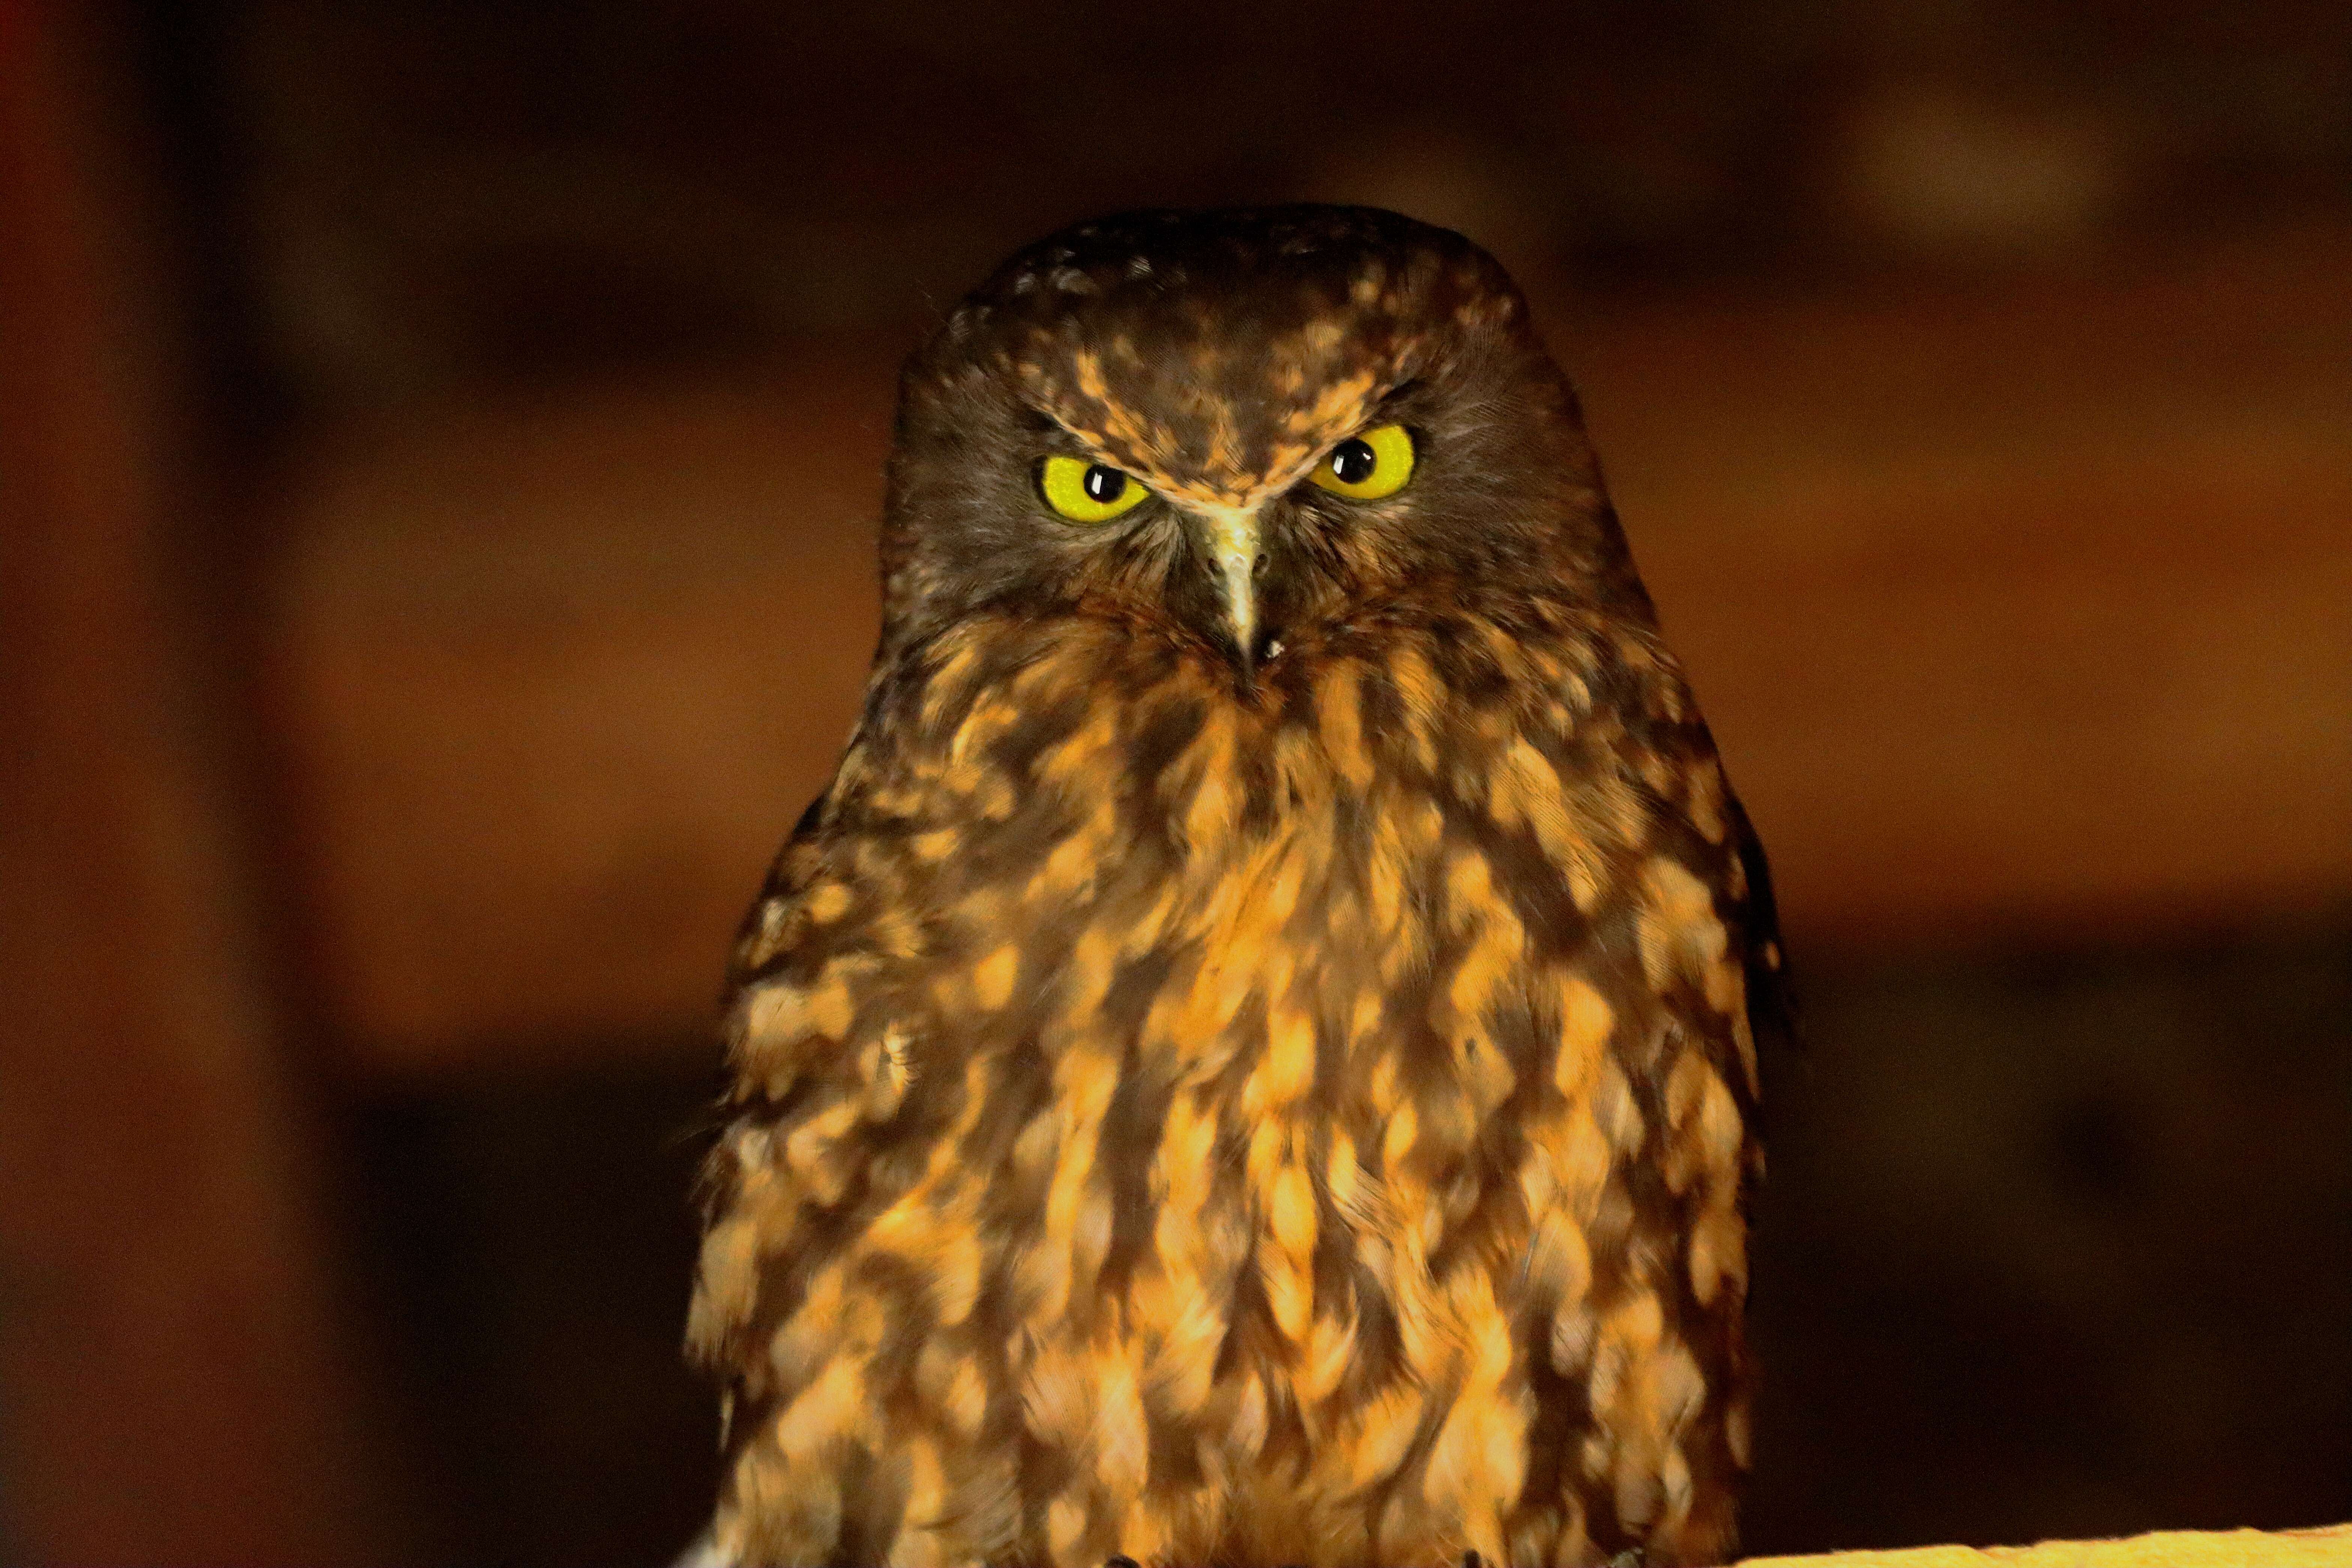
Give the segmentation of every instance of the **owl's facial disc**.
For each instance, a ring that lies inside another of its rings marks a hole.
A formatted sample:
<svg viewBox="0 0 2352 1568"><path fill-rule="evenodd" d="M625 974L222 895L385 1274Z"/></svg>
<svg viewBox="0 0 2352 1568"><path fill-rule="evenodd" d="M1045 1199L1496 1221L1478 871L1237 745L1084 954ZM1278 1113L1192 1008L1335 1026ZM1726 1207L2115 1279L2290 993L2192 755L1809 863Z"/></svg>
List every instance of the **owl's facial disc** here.
<svg viewBox="0 0 2352 1568"><path fill-rule="evenodd" d="M883 534L887 647L910 647L976 614L1092 616L1230 667L1245 692L1277 647L1295 661L1364 628L1369 605L1572 594L1648 614L1584 439L1573 395L1528 321L1525 303L1496 264L1461 237L1370 209L1306 206L1201 213L1132 213L1078 226L1023 250L960 303L905 369Z"/></svg>

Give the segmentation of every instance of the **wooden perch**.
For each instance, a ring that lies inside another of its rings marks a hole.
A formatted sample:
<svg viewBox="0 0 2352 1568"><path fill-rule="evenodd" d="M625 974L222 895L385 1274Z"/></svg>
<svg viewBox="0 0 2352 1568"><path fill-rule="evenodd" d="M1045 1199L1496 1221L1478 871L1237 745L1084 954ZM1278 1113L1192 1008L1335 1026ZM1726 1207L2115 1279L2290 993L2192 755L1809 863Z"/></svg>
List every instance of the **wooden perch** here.
<svg viewBox="0 0 2352 1568"><path fill-rule="evenodd" d="M2160 1531L2114 1541L2047 1542L2029 1546L1983 1548L1937 1546L1895 1550L1846 1552L1813 1556L1748 1559L1741 1568L2342 1568L2352 1563L2352 1523L2326 1528L2270 1532L2243 1530L2219 1532Z"/></svg>

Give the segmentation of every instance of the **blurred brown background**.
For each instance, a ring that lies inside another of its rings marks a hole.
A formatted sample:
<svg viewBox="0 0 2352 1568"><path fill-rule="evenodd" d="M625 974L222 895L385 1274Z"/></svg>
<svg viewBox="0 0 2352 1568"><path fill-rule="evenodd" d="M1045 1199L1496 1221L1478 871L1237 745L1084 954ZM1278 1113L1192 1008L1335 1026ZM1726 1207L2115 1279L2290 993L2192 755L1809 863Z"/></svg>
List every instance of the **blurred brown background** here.
<svg viewBox="0 0 2352 1568"><path fill-rule="evenodd" d="M713 1470L711 1401L677 1366L711 1005L730 923L844 737L874 629L871 535L895 360L1004 250L1078 216L1127 205L1320 197L1375 202L1467 230L1517 271L1580 382L1635 547L1777 863L1813 1041L1777 1136L1754 1308L1770 1383L1748 1536L1762 1550L2352 1518L2352 24L2340 1L1655 0L1577 5L885 5L823 13L739 0L246 0L90 6L0 0L0 1561L654 1563L697 1529Z"/></svg>

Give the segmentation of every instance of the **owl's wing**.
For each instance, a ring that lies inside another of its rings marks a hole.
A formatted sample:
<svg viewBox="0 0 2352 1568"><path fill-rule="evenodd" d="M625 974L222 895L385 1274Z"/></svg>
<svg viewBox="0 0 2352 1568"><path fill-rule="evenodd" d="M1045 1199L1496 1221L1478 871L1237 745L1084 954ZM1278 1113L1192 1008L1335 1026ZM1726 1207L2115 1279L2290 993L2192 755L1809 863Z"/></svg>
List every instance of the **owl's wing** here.
<svg viewBox="0 0 2352 1568"><path fill-rule="evenodd" d="M835 855L827 843L828 819L845 786L841 773L803 810L739 928L730 957L723 1002L728 1084L718 1109L719 1132L698 1183L705 1237L687 1326L688 1357L721 1382L722 1447L740 1416L755 1413L761 1395L755 1378L748 1388L738 1364L755 1358L761 1260L790 1248L804 1215L785 1168L785 1142L793 1128L858 1086L840 1058L848 1033L848 1017L817 1016L793 1026L778 1016L782 1001L806 994L793 978L824 968L835 943L827 929L828 901L846 897L825 873ZM718 1562L708 1536L682 1562ZM788 1031L795 1043L793 1050L761 1049ZM826 1014L856 1010L854 998Z"/></svg>
<svg viewBox="0 0 2352 1568"><path fill-rule="evenodd" d="M786 915L791 902L805 889L813 858L808 852L814 847L832 791L830 787L810 802L801 814L769 870L757 897L739 925L730 953L723 999L730 1004L754 976L762 930Z"/></svg>
<svg viewBox="0 0 2352 1568"><path fill-rule="evenodd" d="M1012 784L975 759L963 768L940 742L919 682L877 679L866 711L828 789L801 816L740 931L730 963L724 1017L728 1084L718 1110L722 1124L701 1176L705 1232L688 1324L688 1357L722 1383L722 1422L736 1440L758 1428L781 1392L805 1373L777 1333L824 1276L844 1220L867 1197L879 1163L926 1158L943 1129L939 1083L953 1068L920 1060L921 1047L950 1018L929 985L937 935L928 889L973 826L1012 797Z"/></svg>
<svg viewBox="0 0 2352 1568"><path fill-rule="evenodd" d="M1726 802L1747 891L1742 909L1745 930L1746 1004L1763 1086L1759 1114L1769 1118L1798 1053L1801 1037L1798 1002L1781 942L1774 887L1766 852L1742 804L1732 795Z"/></svg>

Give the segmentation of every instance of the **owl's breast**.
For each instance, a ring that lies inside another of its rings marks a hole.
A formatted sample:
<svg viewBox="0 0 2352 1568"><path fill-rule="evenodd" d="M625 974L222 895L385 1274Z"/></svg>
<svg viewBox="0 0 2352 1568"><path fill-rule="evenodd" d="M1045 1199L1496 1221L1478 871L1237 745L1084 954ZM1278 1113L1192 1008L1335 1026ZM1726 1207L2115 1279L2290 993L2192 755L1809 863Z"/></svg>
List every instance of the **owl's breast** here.
<svg viewBox="0 0 2352 1568"><path fill-rule="evenodd" d="M1001 1423L1108 1497L1172 1499L1134 1514L1195 1560L1232 1553L1237 1520L1276 1531L1244 1557L1324 1561L1342 1513L1360 1533L1365 1490L1423 1481L1387 1518L1400 1547L1503 1517L1536 1467L1570 1462L1536 1438L1551 1384L1615 1365L1609 1405L1591 1404L1598 1479L1646 1507L1726 1346L1675 1329L1745 1274L1737 1205L1746 1143L1732 1025L1738 973L1698 829L1643 782L1641 714L1611 710L1571 656L1514 649L1516 679L1424 637L1384 652L1306 658L1244 700L1199 662L1153 647L1089 648L1083 680L1049 648L1007 668L952 661L855 756L795 889L750 936L738 1022L738 1068L769 1103L730 1131L740 1195L707 1246L701 1315L768 1343L748 1381L787 1398L861 1342L934 1422Z"/></svg>

